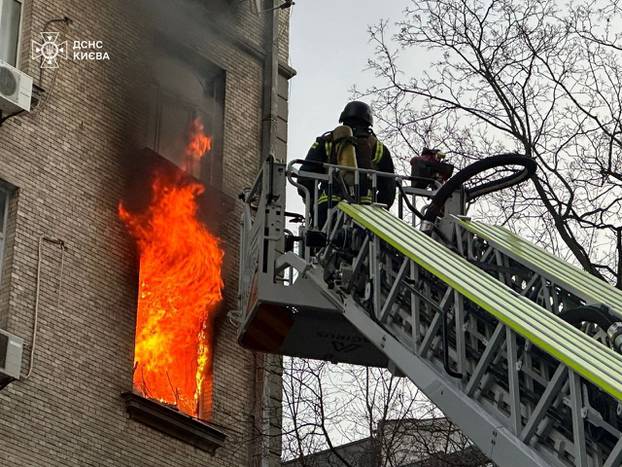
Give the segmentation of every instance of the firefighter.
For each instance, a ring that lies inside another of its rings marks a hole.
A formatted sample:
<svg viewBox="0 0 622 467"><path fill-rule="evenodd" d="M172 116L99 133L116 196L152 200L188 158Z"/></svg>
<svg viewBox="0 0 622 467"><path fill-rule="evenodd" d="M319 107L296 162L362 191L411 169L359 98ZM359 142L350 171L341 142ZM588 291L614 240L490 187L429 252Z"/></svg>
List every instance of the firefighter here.
<svg viewBox="0 0 622 467"><path fill-rule="evenodd" d="M446 158L446 154L439 149L432 149L423 147L420 158L425 160L442 162Z"/></svg>
<svg viewBox="0 0 622 467"><path fill-rule="evenodd" d="M423 148L421 155L411 159L411 175L419 179L412 182L415 188L428 188L432 186L434 180L443 184L450 178L453 172L454 168L451 164L447 164L442 160L446 157L445 153L438 149Z"/></svg>
<svg viewBox="0 0 622 467"><path fill-rule="evenodd" d="M347 104L340 115L339 122L344 125L318 137L310 149L300 170L319 173L327 173L327 169L314 162L341 164L340 154L340 147L347 146L350 142L354 149L355 159L354 165L359 168L370 169L394 174L394 167L390 152L386 146L378 140L372 129L373 121L371 109L365 102L353 101ZM394 179L378 176L377 183L376 201L389 207L394 203L396 185ZM311 206L318 202L318 226L321 230L326 220L329 201L326 182L322 182L319 187L317 200L311 198ZM361 203L368 203L372 201L371 184L370 179L361 174L359 194ZM334 206L347 196L343 191L343 185L335 184L332 195L332 205ZM311 179L301 179L300 183L308 189L313 197L315 180ZM343 129L351 133L352 137L343 137ZM299 190L300 195L304 197L304 192Z"/></svg>

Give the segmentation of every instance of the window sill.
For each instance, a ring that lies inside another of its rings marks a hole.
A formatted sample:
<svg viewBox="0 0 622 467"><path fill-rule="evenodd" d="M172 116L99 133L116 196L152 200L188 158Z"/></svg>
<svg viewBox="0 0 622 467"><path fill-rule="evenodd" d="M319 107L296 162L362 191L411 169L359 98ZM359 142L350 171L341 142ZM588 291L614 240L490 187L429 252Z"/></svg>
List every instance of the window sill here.
<svg viewBox="0 0 622 467"><path fill-rule="evenodd" d="M222 432L209 424L154 401L145 398L132 392L126 392L121 395L125 401L126 409L131 419L135 420L181 441L214 455L217 448L223 446L227 436Z"/></svg>

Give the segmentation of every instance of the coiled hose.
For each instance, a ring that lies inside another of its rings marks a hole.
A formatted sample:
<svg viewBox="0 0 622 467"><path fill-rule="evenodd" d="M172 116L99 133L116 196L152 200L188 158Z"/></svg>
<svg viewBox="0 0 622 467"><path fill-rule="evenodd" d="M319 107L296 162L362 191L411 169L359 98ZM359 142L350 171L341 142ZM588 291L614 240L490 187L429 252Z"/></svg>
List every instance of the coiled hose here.
<svg viewBox="0 0 622 467"><path fill-rule="evenodd" d="M511 165L523 166L523 170L518 170L505 177L480 184L467 190L466 195L467 201L471 201L483 195L519 184L532 176L538 167L535 160L529 157L515 153L503 153L475 162L464 168L451 178L441 187L433 198L424 215L424 221L433 222L440 214L446 202L452 195L459 188L467 181L480 173L493 168Z"/></svg>

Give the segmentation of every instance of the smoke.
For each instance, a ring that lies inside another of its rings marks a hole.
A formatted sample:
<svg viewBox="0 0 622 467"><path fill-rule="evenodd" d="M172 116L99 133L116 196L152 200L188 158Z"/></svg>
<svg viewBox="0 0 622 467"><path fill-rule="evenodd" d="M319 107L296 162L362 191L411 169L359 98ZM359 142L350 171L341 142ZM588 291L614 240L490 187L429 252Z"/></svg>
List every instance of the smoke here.
<svg viewBox="0 0 622 467"><path fill-rule="evenodd" d="M204 37L207 32L207 23L223 25L231 21L237 7L230 2L223 0L202 1L198 0L138 0L137 3L142 10L144 19L153 28L163 34L183 43L184 36L195 36Z"/></svg>

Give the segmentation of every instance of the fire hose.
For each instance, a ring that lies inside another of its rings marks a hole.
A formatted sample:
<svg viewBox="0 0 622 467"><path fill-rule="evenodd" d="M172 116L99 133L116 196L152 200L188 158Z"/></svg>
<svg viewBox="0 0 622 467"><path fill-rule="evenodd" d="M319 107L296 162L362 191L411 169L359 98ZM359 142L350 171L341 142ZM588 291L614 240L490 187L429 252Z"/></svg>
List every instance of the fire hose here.
<svg viewBox="0 0 622 467"><path fill-rule="evenodd" d="M511 165L516 165L524 167L505 177L480 184L466 190L466 202L471 201L483 195L514 186L531 177L537 169L536 161L529 157L515 153L503 153L475 162L464 168L446 182L435 194L423 217L423 221L433 222L440 214L446 202L456 190L473 177L485 171L493 168Z"/></svg>
<svg viewBox="0 0 622 467"><path fill-rule="evenodd" d="M584 323L595 324L607 334L607 339L610 347L618 353L622 353L622 324L619 317L615 316L606 306L592 305L586 305L561 312L558 316L560 318L576 327L580 327Z"/></svg>

